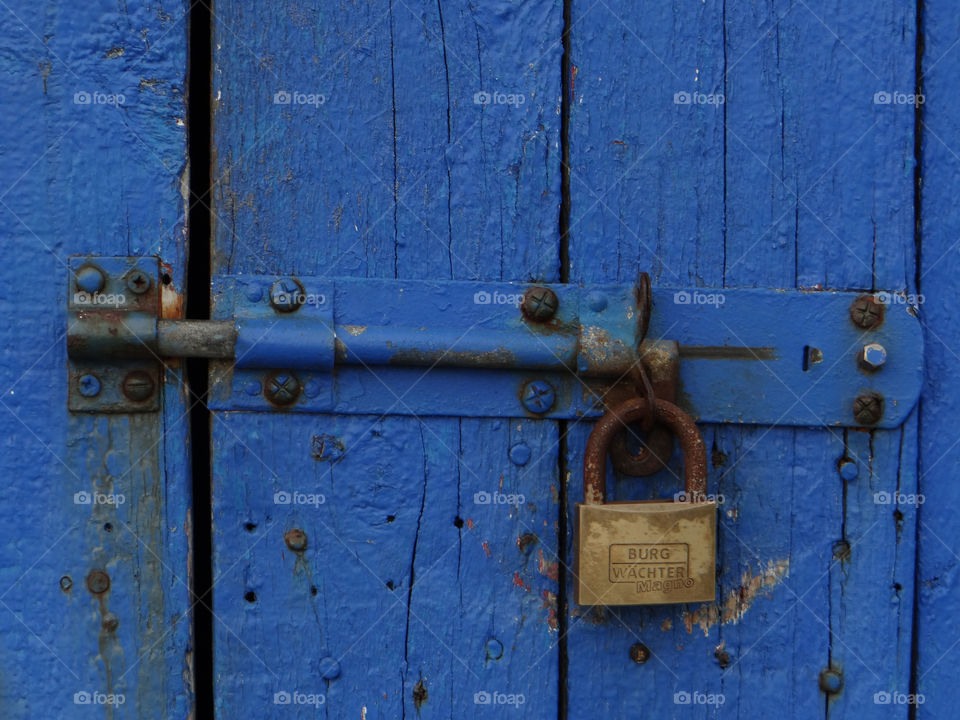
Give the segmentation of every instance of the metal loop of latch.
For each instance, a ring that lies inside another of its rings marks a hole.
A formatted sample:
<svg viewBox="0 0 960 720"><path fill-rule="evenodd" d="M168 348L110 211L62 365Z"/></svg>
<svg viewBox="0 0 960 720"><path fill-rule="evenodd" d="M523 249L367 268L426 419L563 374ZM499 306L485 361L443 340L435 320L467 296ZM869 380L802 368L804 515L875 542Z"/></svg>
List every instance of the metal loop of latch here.
<svg viewBox="0 0 960 720"><path fill-rule="evenodd" d="M673 434L663 427L655 423L655 412L648 410L638 419L640 428L647 434L642 448L636 456L628 450L627 439L629 429L625 427L613 437L610 447L610 457L615 469L621 473L632 476L650 476L665 468L673 451ZM675 403L675 382L660 382L660 394L656 393L642 356L632 372L639 396L654 401L645 406L651 409L659 397ZM640 275L635 292L638 312L639 336L638 349L642 348L648 330L652 307L652 296L649 274L643 271Z"/></svg>
<svg viewBox="0 0 960 720"><path fill-rule="evenodd" d="M589 437L584 458L584 504L599 504L605 502L606 488L606 465L607 455L613 439L622 429L625 424L637 421L649 412L650 405L645 398L632 398L613 407L597 421ZM654 417L657 423L678 440L684 457L685 494L692 498L706 497L707 458L704 441L693 419L674 404L657 398L652 405Z"/></svg>

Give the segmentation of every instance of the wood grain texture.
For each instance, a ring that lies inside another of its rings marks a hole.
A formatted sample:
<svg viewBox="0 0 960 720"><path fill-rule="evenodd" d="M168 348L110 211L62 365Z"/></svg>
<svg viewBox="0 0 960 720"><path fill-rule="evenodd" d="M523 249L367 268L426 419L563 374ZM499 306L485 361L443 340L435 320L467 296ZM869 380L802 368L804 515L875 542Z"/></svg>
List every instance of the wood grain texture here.
<svg viewBox="0 0 960 720"><path fill-rule="evenodd" d="M643 269L667 286L863 289L909 289L913 275L913 106L874 104L874 92L912 92L916 38L913 7L822 2L646 7L642 19L630 4L573 2L570 144L571 162L571 276L574 281L631 280ZM719 533L717 606L596 611L570 607L568 717L579 718L641 706L652 715L677 716L674 692L724 693L716 716L773 715L788 702L793 717L889 717L891 708L873 703L874 693L909 688L915 508L877 504L873 493L915 492L915 420L898 431L870 433L768 428L703 428L714 455L709 487L724 495ZM658 498L673 493L678 481L667 476L651 482L621 481L617 497ZM575 427L570 442L568 491L572 504L579 496L580 451L587 429ZM818 688L818 673L830 664L843 671L844 689L828 699ZM845 485L837 474L837 460L846 454L859 462L860 478ZM642 667L631 664L628 647L639 640L649 646L654 657ZM644 111L609 112L619 99L625 105ZM896 707L893 716L907 717L908 708Z"/></svg>
<svg viewBox="0 0 960 720"><path fill-rule="evenodd" d="M181 184L186 170L183 90L186 44L183 2L128 5L98 1L74 6L17 1L2 5L4 31L0 40L0 169L0 229L6 261L0 267L3 354L0 471L6 480L0 571L0 715L6 718L94 717L185 718L192 712L192 660L188 586L190 511L180 375L167 372L164 414L106 417L72 416L67 413L65 323L69 254L159 255L169 262L173 287L182 287L186 249ZM123 694L123 706L83 707L74 703L76 693ZM93 568L108 571L112 588L98 600L86 587L85 578ZM74 501L81 491L124 496L123 504L82 504Z"/></svg>
<svg viewBox="0 0 960 720"><path fill-rule="evenodd" d="M958 403L956 379L960 365L956 316L953 309L960 259L956 248L960 231L960 215L953 192L960 167L960 109L957 105L958 80L955 70L957 27L956 9L951 3L927 0L923 7L923 54L921 62L925 100L921 115L922 156L921 237L918 285L924 299L920 314L925 328L926 385L921 399L920 430L919 488L926 500L919 513L917 560L917 600L915 692L924 695L925 703L917 708L916 718L924 720L955 715L957 704L956 667L960 638L956 625L960 587L960 535L957 531L957 495L956 469L960 460L957 442L956 410Z"/></svg>
<svg viewBox="0 0 960 720"><path fill-rule="evenodd" d="M216 704L219 717L313 717L315 708L275 706L274 692L323 694L323 714L336 718L463 717L478 712L476 693L523 695L525 708L548 717L557 715L557 431L554 422L231 414L213 419ZM555 279L558 275L560 41L563 7L553 0L491 2L471 6L438 2L260 4L218 2L215 21L216 246L213 271L419 278ZM320 509L274 504L274 493L287 488L326 495ZM307 532L309 546L299 559L285 544L284 534L295 527ZM477 492L524 495L519 506L475 503ZM527 465L512 465L507 451L521 441L530 449ZM337 677L319 676L328 656L340 663ZM315 104L297 103L295 93L323 95ZM290 92L290 103L273 102L280 91Z"/></svg>

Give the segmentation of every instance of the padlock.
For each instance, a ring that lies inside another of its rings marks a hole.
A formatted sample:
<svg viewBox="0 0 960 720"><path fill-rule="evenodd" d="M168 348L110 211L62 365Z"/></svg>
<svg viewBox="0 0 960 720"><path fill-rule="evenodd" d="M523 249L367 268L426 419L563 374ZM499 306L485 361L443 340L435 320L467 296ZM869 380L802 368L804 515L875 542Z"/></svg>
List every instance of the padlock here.
<svg viewBox="0 0 960 720"><path fill-rule="evenodd" d="M693 420L675 405L663 400L655 400L655 420L671 430L678 440L684 457L685 486L682 501L605 502L606 461L612 437L626 425L644 414L646 399L633 398L613 408L598 420L588 440L584 461L584 502L577 505L575 517L575 600L578 604L612 606L702 602L715 600L717 503L706 496L707 462L705 444Z"/></svg>

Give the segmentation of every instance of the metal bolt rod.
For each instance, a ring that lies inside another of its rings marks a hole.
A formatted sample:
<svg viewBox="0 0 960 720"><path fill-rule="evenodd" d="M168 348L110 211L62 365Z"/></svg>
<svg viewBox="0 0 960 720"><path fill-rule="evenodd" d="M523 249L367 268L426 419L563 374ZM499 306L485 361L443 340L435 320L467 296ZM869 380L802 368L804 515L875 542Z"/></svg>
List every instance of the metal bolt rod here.
<svg viewBox="0 0 960 720"><path fill-rule="evenodd" d="M343 365L454 367L499 369L576 370L581 353L603 357L580 374L594 376L623 376L636 361L636 354L626 347L604 346L602 355L594 346L603 341L585 333L535 335L525 331L474 329L413 328L406 326L336 326L332 338L329 325L320 321L299 322L293 319L271 318L262 321L158 320L131 311L118 319L79 314L71 319L68 347L70 357L92 359L107 357L182 358L237 359L238 367L262 368L281 367L327 370L334 364Z"/></svg>
<svg viewBox="0 0 960 720"><path fill-rule="evenodd" d="M237 330L234 321L185 320L159 320L157 327L157 350L160 357L192 357L216 359L228 359L234 357L237 338Z"/></svg>

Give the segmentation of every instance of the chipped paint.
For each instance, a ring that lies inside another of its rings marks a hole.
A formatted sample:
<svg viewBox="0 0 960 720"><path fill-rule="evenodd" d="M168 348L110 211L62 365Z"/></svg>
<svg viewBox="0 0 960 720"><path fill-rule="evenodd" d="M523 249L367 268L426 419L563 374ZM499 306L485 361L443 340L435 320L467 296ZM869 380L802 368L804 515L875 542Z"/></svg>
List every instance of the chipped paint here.
<svg viewBox="0 0 960 720"><path fill-rule="evenodd" d="M684 612L683 617L687 632L691 633L696 624L707 636L710 627L719 624L737 623L751 606L756 598L782 582L789 573L789 559L770 560L768 565L755 575L748 568L742 575L739 585L728 592L723 603L704 605L694 612Z"/></svg>
<svg viewBox="0 0 960 720"><path fill-rule="evenodd" d="M343 325L344 329L352 336L359 336L366 332L369 326L357 325Z"/></svg>
<svg viewBox="0 0 960 720"><path fill-rule="evenodd" d="M540 609L548 609L547 618L547 623L549 628L554 631L558 630L557 605L557 595L547 590L541 591L544 599Z"/></svg>
<svg viewBox="0 0 960 720"><path fill-rule="evenodd" d="M543 575L553 580L558 580L558 562L547 562L544 557L544 552L542 548L539 551L539 556L538 571Z"/></svg>

